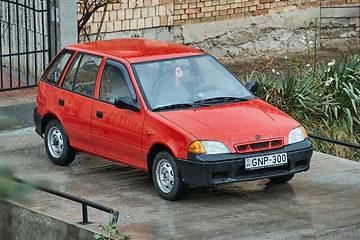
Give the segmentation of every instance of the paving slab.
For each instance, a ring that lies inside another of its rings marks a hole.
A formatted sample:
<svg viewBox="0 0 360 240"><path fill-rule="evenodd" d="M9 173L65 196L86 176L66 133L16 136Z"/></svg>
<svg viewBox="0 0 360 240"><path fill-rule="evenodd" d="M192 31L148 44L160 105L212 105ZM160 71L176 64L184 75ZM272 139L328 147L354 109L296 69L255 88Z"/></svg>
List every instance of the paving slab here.
<svg viewBox="0 0 360 240"><path fill-rule="evenodd" d="M27 88L15 90L7 91L0 91L0 107L14 106L14 105L27 103L31 102L35 102L37 93L37 88L31 87L32 88Z"/></svg>
<svg viewBox="0 0 360 240"><path fill-rule="evenodd" d="M14 131L0 132L0 166L7 166L14 170L17 177L29 180L46 180L48 187L84 198L120 210L120 215L118 228L121 232L132 235L132 239L360 239L360 163L315 152L312 159L311 168L308 172L297 174L290 183L279 185L270 184L268 180L262 180L209 187L191 187L183 200L172 202L164 200L158 196L147 174L129 167L82 153L77 155L73 163L65 167L56 166L51 163L46 154L42 138L35 134L33 128L27 128ZM81 205L34 189L30 194L31 202L22 204L28 208L70 223L76 223L82 220ZM93 224L78 226L94 231L98 231L98 224L107 222L110 215L90 208L89 219Z"/></svg>

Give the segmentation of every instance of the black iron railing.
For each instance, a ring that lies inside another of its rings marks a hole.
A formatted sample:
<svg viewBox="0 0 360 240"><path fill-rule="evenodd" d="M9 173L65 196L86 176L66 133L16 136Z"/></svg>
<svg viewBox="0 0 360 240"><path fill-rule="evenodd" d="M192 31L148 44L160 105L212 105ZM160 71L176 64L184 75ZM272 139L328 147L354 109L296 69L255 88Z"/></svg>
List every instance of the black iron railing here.
<svg viewBox="0 0 360 240"><path fill-rule="evenodd" d="M72 201L80 203L82 206L82 214L83 220L79 223L83 224L87 224L90 223L88 217L88 213L87 208L88 206L111 214L113 215L112 222L112 223L116 224L118 220L119 214L120 213L116 210L88 200L81 198L62 192L61 192L47 188L38 184L30 183L24 180L14 177L13 180L18 183L31 186L32 187L39 190L58 196Z"/></svg>
<svg viewBox="0 0 360 240"><path fill-rule="evenodd" d="M320 140L325 141L336 144L352 148L360 149L360 145L352 143L350 143L346 142L333 139L320 136L312 134L309 134L309 137L312 138Z"/></svg>

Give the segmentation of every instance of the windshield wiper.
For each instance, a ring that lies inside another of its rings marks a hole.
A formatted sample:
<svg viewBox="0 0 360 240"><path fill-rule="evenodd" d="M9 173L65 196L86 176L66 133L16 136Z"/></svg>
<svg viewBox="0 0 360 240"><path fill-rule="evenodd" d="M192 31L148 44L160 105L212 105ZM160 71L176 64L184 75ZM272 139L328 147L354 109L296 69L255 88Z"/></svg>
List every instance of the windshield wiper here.
<svg viewBox="0 0 360 240"><path fill-rule="evenodd" d="M194 102L194 104L201 104L199 105L206 104L222 103L235 102L241 102L250 100L247 98L229 97L213 97L215 98L211 98L199 100Z"/></svg>
<svg viewBox="0 0 360 240"><path fill-rule="evenodd" d="M204 99L196 101L193 103L185 103L173 104L157 107L153 109L153 111L157 111L173 109L184 108L201 107L208 106L212 104L220 103L239 102L247 101L249 100L248 98L228 97L216 97L212 98Z"/></svg>
<svg viewBox="0 0 360 240"><path fill-rule="evenodd" d="M178 104L174 104L162 106L154 108L153 111L167 110L169 109L186 108L190 108L195 106L194 104L190 103L180 103Z"/></svg>

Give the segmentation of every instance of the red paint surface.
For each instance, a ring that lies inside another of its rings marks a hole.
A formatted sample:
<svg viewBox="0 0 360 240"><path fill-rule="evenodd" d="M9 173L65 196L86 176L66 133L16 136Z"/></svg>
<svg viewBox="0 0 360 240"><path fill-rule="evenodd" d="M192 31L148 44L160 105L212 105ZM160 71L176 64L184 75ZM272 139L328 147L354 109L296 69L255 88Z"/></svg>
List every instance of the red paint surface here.
<svg viewBox="0 0 360 240"><path fill-rule="evenodd" d="M104 57L98 75L93 97L87 97L64 90L60 87L52 86L43 81L39 81L37 104L38 102L38 113L43 116L50 114L57 118L63 124L68 135L72 146L76 149L117 161L145 170L148 168L146 159L150 149L154 146L160 144L168 149L177 158L187 159L187 147L195 140L214 140L224 142L232 152L236 152L235 146L247 143L257 142L255 135L260 135L262 140L281 138L287 144L289 131L300 124L284 113L270 105L258 99L243 102L193 109L152 112L148 110L140 91L131 68L131 63L175 57L190 56L204 53L198 50L184 46L159 41L139 39L120 39L73 45L67 48L74 50L100 55ZM124 109L118 109L113 105L98 100L101 77L107 57L122 62L127 68L140 105L140 111L136 112ZM96 118L97 110L103 112L103 119ZM65 106L58 106L58 99L64 99Z"/></svg>

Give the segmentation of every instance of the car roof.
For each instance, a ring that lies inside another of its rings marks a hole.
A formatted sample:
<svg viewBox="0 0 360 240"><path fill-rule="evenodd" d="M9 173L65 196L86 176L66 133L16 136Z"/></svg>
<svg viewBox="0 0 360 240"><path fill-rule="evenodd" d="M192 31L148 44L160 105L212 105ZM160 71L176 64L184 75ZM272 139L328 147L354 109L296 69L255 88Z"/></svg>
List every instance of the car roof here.
<svg viewBox="0 0 360 240"><path fill-rule="evenodd" d="M84 51L89 53L98 54L105 54L124 59L131 63L143 62L179 57L190 56L202 54L206 54L204 52L197 49L182 45L162 41L138 38L123 38L121 39L105 40L92 42L82 43L68 46L67 49L77 50Z"/></svg>

